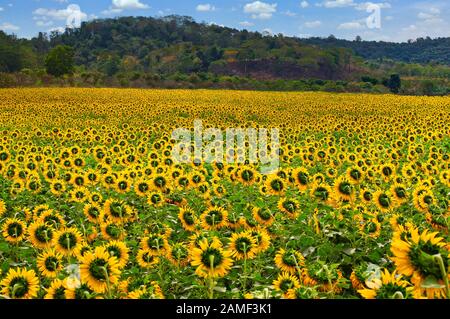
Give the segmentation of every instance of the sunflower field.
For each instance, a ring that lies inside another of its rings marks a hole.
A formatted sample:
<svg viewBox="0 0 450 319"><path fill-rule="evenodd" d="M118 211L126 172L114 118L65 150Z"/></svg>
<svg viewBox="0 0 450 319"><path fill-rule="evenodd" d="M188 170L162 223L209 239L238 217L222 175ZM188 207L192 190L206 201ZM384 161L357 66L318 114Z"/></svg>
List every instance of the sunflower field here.
<svg viewBox="0 0 450 319"><path fill-rule="evenodd" d="M385 95L219 91L48 88L44 89L0 89L0 298L78 299L105 298L120 299L205 298L449 298L450 262L449 222L450 216L450 97L418 97ZM280 128L280 168L272 174L261 174L257 164L202 163L176 164L171 157L174 142L170 134L178 127L192 128L194 119L201 119L205 127Z"/></svg>

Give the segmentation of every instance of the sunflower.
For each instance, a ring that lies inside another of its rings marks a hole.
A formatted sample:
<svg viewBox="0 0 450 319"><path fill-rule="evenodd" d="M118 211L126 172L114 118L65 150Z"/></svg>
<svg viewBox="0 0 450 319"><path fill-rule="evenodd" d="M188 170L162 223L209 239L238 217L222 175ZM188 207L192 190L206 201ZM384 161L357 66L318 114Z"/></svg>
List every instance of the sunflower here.
<svg viewBox="0 0 450 319"><path fill-rule="evenodd" d="M163 205L165 202L163 194L159 191L152 191L148 193L147 198L147 203L151 206L155 207L159 207Z"/></svg>
<svg viewBox="0 0 450 319"><path fill-rule="evenodd" d="M331 188L326 184L322 183L314 183L311 188L311 192L310 193L311 197L312 197L325 204L331 204L334 202L332 197L333 193Z"/></svg>
<svg viewBox="0 0 450 319"><path fill-rule="evenodd" d="M363 181L364 177L364 173L363 173L362 169L356 166L354 166L349 168L348 168L346 172L346 175L349 181L354 185L359 184Z"/></svg>
<svg viewBox="0 0 450 319"><path fill-rule="evenodd" d="M90 204L86 204L84 207L83 212L90 222L95 223L99 223L101 220L103 216L103 212L104 212L101 208L97 203L92 203Z"/></svg>
<svg viewBox="0 0 450 319"><path fill-rule="evenodd" d="M54 229L58 229L64 226L65 226L66 223L62 215L50 209L49 210L43 211L37 220L38 221L45 224L52 226Z"/></svg>
<svg viewBox="0 0 450 319"><path fill-rule="evenodd" d="M70 197L72 201L78 203L82 203L88 200L89 195L89 191L86 188L82 187L76 187L71 191L70 192Z"/></svg>
<svg viewBox="0 0 450 319"><path fill-rule="evenodd" d="M156 252L146 249L139 249L136 258L138 265L143 268L146 269L150 268L159 263L160 259L159 258L155 253Z"/></svg>
<svg viewBox="0 0 450 319"><path fill-rule="evenodd" d="M21 241L25 238L26 232L26 224L22 221L18 219L14 218L8 218L4 223L2 230L2 234L6 241L10 243L17 243Z"/></svg>
<svg viewBox="0 0 450 319"><path fill-rule="evenodd" d="M96 247L93 252L89 251L80 259L80 271L81 281L87 284L88 287L97 293L104 293L111 288L110 287L118 282L120 274L120 270L118 265L118 261L116 257L111 257L105 247Z"/></svg>
<svg viewBox="0 0 450 319"><path fill-rule="evenodd" d="M194 211L191 208L187 207L181 207L179 210L178 218L180 221L183 228L187 231L191 231L191 232L195 230L197 221L197 218Z"/></svg>
<svg viewBox="0 0 450 319"><path fill-rule="evenodd" d="M33 223L28 227L28 237L30 241L36 248L40 248L43 249L47 247L53 239L54 237L54 228L48 225L38 221Z"/></svg>
<svg viewBox="0 0 450 319"><path fill-rule="evenodd" d="M13 299L29 299L37 297L40 288L38 278L33 270L27 270L23 268L17 269L9 269L4 279L0 283L1 288L0 293L3 295Z"/></svg>
<svg viewBox="0 0 450 319"><path fill-rule="evenodd" d="M146 285L142 286L138 289L134 290L127 295L127 298L136 300L138 299L142 299L146 300L151 299L164 299L164 295L158 283L154 281L151 283L151 287L147 287Z"/></svg>
<svg viewBox="0 0 450 319"><path fill-rule="evenodd" d="M286 297L287 292L291 289L296 289L300 288L300 283L299 279L295 276L287 272L282 272L282 273L278 275L277 279L274 280L273 283L275 290L281 292L283 295L283 297Z"/></svg>
<svg viewBox="0 0 450 319"><path fill-rule="evenodd" d="M129 182L125 176L119 176L114 182L113 186L117 193L122 194L128 193L131 188L131 182Z"/></svg>
<svg viewBox="0 0 450 319"><path fill-rule="evenodd" d="M335 196L337 200L342 201L346 201L346 202L355 200L354 199L354 190L352 184L348 179L346 176L341 176L335 181L334 188Z"/></svg>
<svg viewBox="0 0 450 319"><path fill-rule="evenodd" d="M406 202L407 202L408 198L408 195L406 186L404 184L396 183L390 187L390 193L394 195L397 206Z"/></svg>
<svg viewBox="0 0 450 319"><path fill-rule="evenodd" d="M360 224L360 231L364 234L368 235L370 237L374 238L378 238L380 234L381 229L381 225L377 219L378 218L372 218L366 221L365 221Z"/></svg>
<svg viewBox="0 0 450 319"><path fill-rule="evenodd" d="M61 253L57 252L53 249L48 249L38 256L37 261L37 266L42 275L48 278L55 278L58 274L63 268L63 264L62 262L63 256Z"/></svg>
<svg viewBox="0 0 450 319"><path fill-rule="evenodd" d="M404 240L399 236L394 236L391 245L391 251L393 255L392 259L396 266L398 273L411 278L411 282L415 285L415 289L421 294L425 294L429 298L445 298L446 293L444 288L435 288L437 287L427 288L423 287L426 280L432 280L436 281L443 286L443 275L438 262L434 256L440 255L443 261L444 269L448 272L450 261L450 257L448 252L445 248L446 244L443 238L438 236L437 232L430 233L427 229L420 233L417 227L413 227L408 231L409 235Z"/></svg>
<svg viewBox="0 0 450 319"><path fill-rule="evenodd" d="M373 200L377 208L382 212L388 212L392 210L393 208L393 201L392 197L389 192L386 192L381 190L377 190L373 195Z"/></svg>
<svg viewBox="0 0 450 319"><path fill-rule="evenodd" d="M91 251L92 247L87 243L83 241L83 242L74 249L73 254L78 259L82 258L84 256L86 252Z"/></svg>
<svg viewBox="0 0 450 319"><path fill-rule="evenodd" d="M271 239L270 235L266 229L258 225L250 230L251 235L255 238L257 247L256 249L258 254L259 253L264 252L270 247Z"/></svg>
<svg viewBox="0 0 450 319"><path fill-rule="evenodd" d="M310 179L308 171L306 168L301 167L293 170L291 174L294 180L295 185L299 188L300 191L304 191L307 189L310 182Z"/></svg>
<svg viewBox="0 0 450 319"><path fill-rule="evenodd" d="M277 205L279 210L284 213L291 218L296 218L298 214L299 206L300 208L298 201L294 199L290 198L287 198L283 197L278 201L278 205Z"/></svg>
<svg viewBox="0 0 450 319"><path fill-rule="evenodd" d="M46 290L46 295L45 293L44 299L73 299L75 298L75 294L74 290L70 289L68 289L64 281L63 281L59 279L54 279L51 283L49 288L47 289Z"/></svg>
<svg viewBox="0 0 450 319"><path fill-rule="evenodd" d="M365 282L370 288L359 289L357 293L360 293L363 298L368 299L391 299L400 298L404 299L411 298L413 294L414 289L409 282L403 279L401 275L397 275L395 269L391 274L386 268L381 274L381 279L376 278L369 282Z"/></svg>
<svg viewBox="0 0 450 319"><path fill-rule="evenodd" d="M166 255L167 259L174 265L178 267L182 266L186 266L189 262L189 251L184 243L177 243L173 245L169 245Z"/></svg>
<svg viewBox="0 0 450 319"><path fill-rule="evenodd" d="M253 217L258 223L267 227L271 225L272 225L275 220L274 216L273 215L269 209L267 208L254 207L253 209L252 207L252 215Z"/></svg>
<svg viewBox="0 0 450 319"><path fill-rule="evenodd" d="M73 255L73 250L77 248L82 242L82 236L78 229L74 227L62 229L56 232L52 243L56 250L66 256L70 256Z"/></svg>
<svg viewBox="0 0 450 319"><path fill-rule="evenodd" d="M4 201L0 199L0 217L2 217L6 212L7 211L5 202Z"/></svg>
<svg viewBox="0 0 450 319"><path fill-rule="evenodd" d="M257 252L258 252L257 248L258 248L256 240L249 231L244 231L246 232L234 233L231 236L229 249L230 249L232 253L232 257L233 257L237 260L247 259L251 259L255 257Z"/></svg>
<svg viewBox="0 0 450 319"><path fill-rule="evenodd" d="M137 195L142 197L146 197L150 189L150 183L145 180L146 179L140 178L142 179L137 180L134 185L134 190Z"/></svg>
<svg viewBox="0 0 450 319"><path fill-rule="evenodd" d="M238 173L238 178L241 183L247 186L254 184L257 179L258 178L257 173L254 169L249 166L243 166Z"/></svg>
<svg viewBox="0 0 450 319"><path fill-rule="evenodd" d="M104 213L104 215L112 221L119 224L124 222L128 219L132 217L133 213L133 212L132 208L123 201L121 201L113 199L109 199L105 201L103 209Z"/></svg>
<svg viewBox="0 0 450 319"><path fill-rule="evenodd" d="M210 241L204 239L199 242L199 247L193 248L191 252L191 265L198 268L194 271L199 277L207 278L224 277L229 271L233 263L231 256L231 251L223 249L221 242L217 238Z"/></svg>
<svg viewBox="0 0 450 319"><path fill-rule="evenodd" d="M280 248L277 252L274 259L276 266L282 271L293 275L301 273L302 269L305 265L305 260L303 256L299 251L292 249L286 249Z"/></svg>
<svg viewBox="0 0 450 319"><path fill-rule="evenodd" d="M274 175L269 176L266 181L264 185L266 187L267 193L274 195L279 195L283 194L286 188L285 181L281 178L276 175L276 174L272 174Z"/></svg>
<svg viewBox="0 0 450 319"><path fill-rule="evenodd" d="M100 223L100 229L103 237L107 240L122 240L125 236L125 230L119 225L114 222L110 219L109 218L105 221Z"/></svg>
<svg viewBox="0 0 450 319"><path fill-rule="evenodd" d="M214 230L222 228L227 226L228 220L228 213L224 208L216 206L211 206L202 213L200 217L201 221L202 227L207 230Z"/></svg>
<svg viewBox="0 0 450 319"><path fill-rule="evenodd" d="M108 252L111 257L116 257L118 261L118 262L117 266L120 268L124 268L126 265L128 261L129 257L129 250L125 243L121 241L110 241L104 246Z"/></svg>
<svg viewBox="0 0 450 319"><path fill-rule="evenodd" d="M167 241L166 234L152 233L147 236L143 238L142 239L140 245L141 243L141 248L147 250L151 251L155 254L157 255L164 254L169 246Z"/></svg>

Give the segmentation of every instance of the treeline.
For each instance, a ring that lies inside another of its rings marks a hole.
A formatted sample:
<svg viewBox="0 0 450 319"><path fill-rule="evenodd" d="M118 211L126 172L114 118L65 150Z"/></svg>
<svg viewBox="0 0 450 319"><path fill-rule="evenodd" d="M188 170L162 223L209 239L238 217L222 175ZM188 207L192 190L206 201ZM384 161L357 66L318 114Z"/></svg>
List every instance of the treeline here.
<svg viewBox="0 0 450 319"><path fill-rule="evenodd" d="M64 33L52 32L48 34L42 33L30 40L16 38L0 32L0 86L59 85L137 87L192 87L252 89L271 90L321 90L341 92L390 92L408 94L445 94L449 92L450 67L437 64L411 64L386 59L366 60L354 54L351 48L327 45L323 47L313 44L307 44L298 38L252 32L196 22L191 17L169 16L164 18L136 17L125 17L84 22L79 29L67 29Z"/></svg>
<svg viewBox="0 0 450 319"><path fill-rule="evenodd" d="M450 38L440 38L432 39L429 37L416 39L401 43L397 43L380 41L363 41L359 36L353 41L338 39L331 35L326 38L314 37L306 39L302 39L301 42L309 45L316 45L323 48L334 47L340 47L350 49L358 55L366 59L377 60L390 59L409 63L432 64L439 64L450 65Z"/></svg>

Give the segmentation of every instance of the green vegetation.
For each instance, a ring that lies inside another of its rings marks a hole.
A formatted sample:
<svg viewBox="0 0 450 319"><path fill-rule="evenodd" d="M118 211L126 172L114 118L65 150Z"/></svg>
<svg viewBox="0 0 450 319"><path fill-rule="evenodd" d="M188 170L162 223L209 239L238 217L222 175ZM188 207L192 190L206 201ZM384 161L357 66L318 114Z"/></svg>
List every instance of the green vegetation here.
<svg viewBox="0 0 450 319"><path fill-rule="evenodd" d="M301 39L280 35L269 35L196 22L190 17L169 16L164 18L136 17L126 17L96 20L83 23L79 29L68 29L63 33L53 32L49 35L42 33L30 40L20 39L0 33L0 86L81 86L191 88L222 88L239 89L325 91L338 92L391 92L405 94L443 95L450 93L450 59L434 59L436 52L449 45L448 39L427 40L408 43L406 51L411 57L405 62L404 55L393 56L380 49L375 50L378 55L368 56L361 47L373 47L374 43L360 40L350 41L339 40L332 37L325 39ZM392 47L403 48L405 44L385 44L386 52ZM430 51L429 60L416 58L418 51L422 56ZM398 78L392 79L391 74L398 74ZM384 42L375 42L378 48ZM428 44L434 48L423 48Z"/></svg>

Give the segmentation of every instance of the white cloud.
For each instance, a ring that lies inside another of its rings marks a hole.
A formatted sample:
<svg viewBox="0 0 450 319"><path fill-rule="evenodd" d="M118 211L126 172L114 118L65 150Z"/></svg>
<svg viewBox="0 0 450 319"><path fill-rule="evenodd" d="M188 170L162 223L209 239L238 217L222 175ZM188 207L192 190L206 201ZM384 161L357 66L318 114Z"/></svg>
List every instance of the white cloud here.
<svg viewBox="0 0 450 319"><path fill-rule="evenodd" d="M289 10L286 11L282 13L285 15L291 17L295 17L297 14L293 12L292 12Z"/></svg>
<svg viewBox="0 0 450 319"><path fill-rule="evenodd" d="M386 16L385 19L386 21L390 21L394 19L393 16Z"/></svg>
<svg viewBox="0 0 450 319"><path fill-rule="evenodd" d="M20 27L7 22L5 22L0 25L0 29L6 31L16 31L20 30Z"/></svg>
<svg viewBox="0 0 450 319"><path fill-rule="evenodd" d="M197 4L196 11L203 12L209 12L214 11L216 10L215 6L214 6L210 4L199 4L198 6Z"/></svg>
<svg viewBox="0 0 450 319"><path fill-rule="evenodd" d="M241 21L243 22L239 22L240 25L245 27L249 27L254 26L254 23L246 21Z"/></svg>
<svg viewBox="0 0 450 319"><path fill-rule="evenodd" d="M4 9L3 7L0 7L0 12L5 10Z"/></svg>
<svg viewBox="0 0 450 319"><path fill-rule="evenodd" d="M33 10L33 15L39 18L40 17L43 19L50 18L48 19L62 20L66 20L70 17L76 16L82 20L86 20L87 18L87 14L81 11L80 7L77 5L71 4L65 9L58 10L54 9L39 8L34 11Z"/></svg>
<svg viewBox="0 0 450 319"><path fill-rule="evenodd" d="M328 0L321 3L315 5L319 6L323 6L327 8L331 8L344 7L353 6L357 5L352 1L354 0Z"/></svg>
<svg viewBox="0 0 450 319"><path fill-rule="evenodd" d="M36 26L41 27L47 27L53 25L53 21L38 20L37 22L36 20Z"/></svg>
<svg viewBox="0 0 450 319"><path fill-rule="evenodd" d="M352 22L349 22L340 24L338 27L339 30L353 30L362 29L363 27L363 26L360 22L356 21Z"/></svg>
<svg viewBox="0 0 450 319"><path fill-rule="evenodd" d="M302 33L297 35L299 36L297 37L302 38L309 38L313 36L310 34L306 34Z"/></svg>
<svg viewBox="0 0 450 319"><path fill-rule="evenodd" d="M53 31L61 33L64 33L65 32L65 28L63 27L54 27L56 28L52 28L47 31L49 32L53 32Z"/></svg>
<svg viewBox="0 0 450 319"><path fill-rule="evenodd" d="M146 4L142 3L138 0L112 0L112 3L114 8L123 9L146 9L151 8Z"/></svg>
<svg viewBox="0 0 450 319"><path fill-rule="evenodd" d="M301 8L307 8L309 5L308 1L302 1L300 4Z"/></svg>
<svg viewBox="0 0 450 319"><path fill-rule="evenodd" d="M138 0L112 0L112 6L110 6L107 10L103 10L101 13L104 15L108 15L121 13L125 10L135 10L148 9L151 7L146 4L143 3Z"/></svg>
<svg viewBox="0 0 450 319"><path fill-rule="evenodd" d="M356 4L355 8L356 10L365 11L372 6L377 6L381 9L386 9L391 8L391 7L390 3L386 2L381 3L365 2L364 3L360 3Z"/></svg>
<svg viewBox="0 0 450 319"><path fill-rule="evenodd" d="M305 22L305 27L310 28L316 28L321 26L322 24L322 22L318 20L315 21Z"/></svg>
<svg viewBox="0 0 450 319"><path fill-rule="evenodd" d="M272 4L267 3L259 1L254 1L256 2L249 3L244 6L244 12L247 13L251 14L251 18L256 19L270 19L272 16L276 11L277 5L276 3Z"/></svg>

